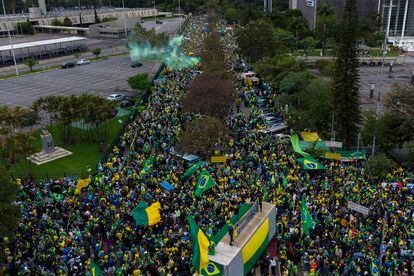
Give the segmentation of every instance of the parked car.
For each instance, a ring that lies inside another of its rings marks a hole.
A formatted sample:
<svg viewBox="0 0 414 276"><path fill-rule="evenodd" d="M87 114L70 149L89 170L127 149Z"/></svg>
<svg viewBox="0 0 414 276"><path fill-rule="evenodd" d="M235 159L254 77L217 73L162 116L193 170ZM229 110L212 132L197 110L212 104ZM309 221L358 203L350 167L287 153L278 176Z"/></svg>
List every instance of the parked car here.
<svg viewBox="0 0 414 276"><path fill-rule="evenodd" d="M67 61L61 64L61 68L65 69L74 67L75 65L74 63L70 61Z"/></svg>
<svg viewBox="0 0 414 276"><path fill-rule="evenodd" d="M81 59L77 61L77 65L85 65L91 63L91 61L87 59Z"/></svg>
<svg viewBox="0 0 414 276"><path fill-rule="evenodd" d="M124 100L125 98L126 97L122 94L112 94L110 95L106 98L107 100L120 102Z"/></svg>
<svg viewBox="0 0 414 276"><path fill-rule="evenodd" d="M133 68L137 68L142 66L142 63L140 62L131 62L131 67Z"/></svg>

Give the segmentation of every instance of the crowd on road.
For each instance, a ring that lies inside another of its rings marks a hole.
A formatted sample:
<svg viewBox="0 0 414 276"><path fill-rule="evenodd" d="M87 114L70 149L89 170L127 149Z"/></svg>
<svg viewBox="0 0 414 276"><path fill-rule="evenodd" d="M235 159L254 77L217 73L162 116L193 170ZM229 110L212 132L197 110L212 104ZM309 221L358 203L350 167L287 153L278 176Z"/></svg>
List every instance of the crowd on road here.
<svg viewBox="0 0 414 276"><path fill-rule="evenodd" d="M263 85L252 87L237 81L237 110L226 122L228 130L222 140L229 141L224 150L228 161L224 164L204 164L218 185L198 197L194 196L197 173L185 180L181 177L190 164L175 153L174 148L183 125L194 116L183 113L180 101L188 81L200 74L196 67L179 70L165 70L153 89L146 108L127 127L120 140L89 186L77 192L77 180L69 178L51 181L22 181L17 204L21 205L22 221L15 236L6 238L0 271L13 275L24 274L54 274L87 275L91 273L90 267L91 261L109 275L190 275L195 272L191 267L191 248L187 216L193 216L203 230L211 229L215 233L234 215L242 204L258 198L275 203L277 210L277 250L282 272L288 275L297 275L298 269L321 275L369 275L372 264L381 268L386 274L413 275L414 226L413 189L408 183L414 183L414 175L402 169L391 172L385 180L369 181L363 163L324 162L328 169L322 171L303 171L290 145L277 140L276 136L259 132L265 123L261 109L257 108L258 97L265 97L270 108L274 108L275 91ZM142 201L151 202L160 201L162 221L154 226L137 226L130 213ZM186 39L182 48L188 52L197 52L203 43L205 18L197 17L190 19L183 34ZM301 232L301 200L305 200L316 224L308 237ZM230 65L238 59L233 31L229 29L222 37L227 60ZM347 209L346 201L352 201L371 208L366 216ZM146 158L155 156L151 172L143 178L141 174ZM170 192L160 185L165 180L175 188Z"/></svg>

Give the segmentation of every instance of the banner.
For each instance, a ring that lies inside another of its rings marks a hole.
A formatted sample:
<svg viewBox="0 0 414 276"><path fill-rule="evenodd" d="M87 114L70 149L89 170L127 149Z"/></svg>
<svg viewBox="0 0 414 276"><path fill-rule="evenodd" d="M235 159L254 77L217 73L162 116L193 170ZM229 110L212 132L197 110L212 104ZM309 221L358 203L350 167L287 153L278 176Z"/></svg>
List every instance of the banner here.
<svg viewBox="0 0 414 276"><path fill-rule="evenodd" d="M300 133L304 141L309 142L316 142L321 140L320 137L319 137L317 132L302 132Z"/></svg>
<svg viewBox="0 0 414 276"><path fill-rule="evenodd" d="M211 159L211 163L226 163L226 156L212 156Z"/></svg>

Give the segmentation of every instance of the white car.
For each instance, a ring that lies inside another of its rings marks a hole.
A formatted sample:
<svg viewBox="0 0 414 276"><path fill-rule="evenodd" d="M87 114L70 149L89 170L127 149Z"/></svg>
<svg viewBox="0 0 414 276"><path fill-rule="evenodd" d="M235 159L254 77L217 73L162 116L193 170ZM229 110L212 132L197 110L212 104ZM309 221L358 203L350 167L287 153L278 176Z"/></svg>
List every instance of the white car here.
<svg viewBox="0 0 414 276"><path fill-rule="evenodd" d="M91 61L87 59L81 59L77 61L77 65L85 65L91 63Z"/></svg>
<svg viewBox="0 0 414 276"><path fill-rule="evenodd" d="M113 94L109 95L106 99L112 101L117 101L119 102L125 99L125 96L121 94Z"/></svg>

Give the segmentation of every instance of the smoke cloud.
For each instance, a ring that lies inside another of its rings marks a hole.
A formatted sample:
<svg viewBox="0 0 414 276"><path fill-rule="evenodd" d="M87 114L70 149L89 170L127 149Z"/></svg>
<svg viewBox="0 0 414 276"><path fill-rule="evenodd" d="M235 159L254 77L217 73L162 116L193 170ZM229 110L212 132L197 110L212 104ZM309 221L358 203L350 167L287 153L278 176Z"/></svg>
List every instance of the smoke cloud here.
<svg viewBox="0 0 414 276"><path fill-rule="evenodd" d="M152 46L149 42L140 43L134 42L129 43L130 57L132 61L138 61L152 59L160 60L164 62L167 67L170 67L174 70L178 70L194 66L195 65L200 62L200 58L186 56L180 48L184 38L182 35L170 39L166 47L156 47Z"/></svg>

